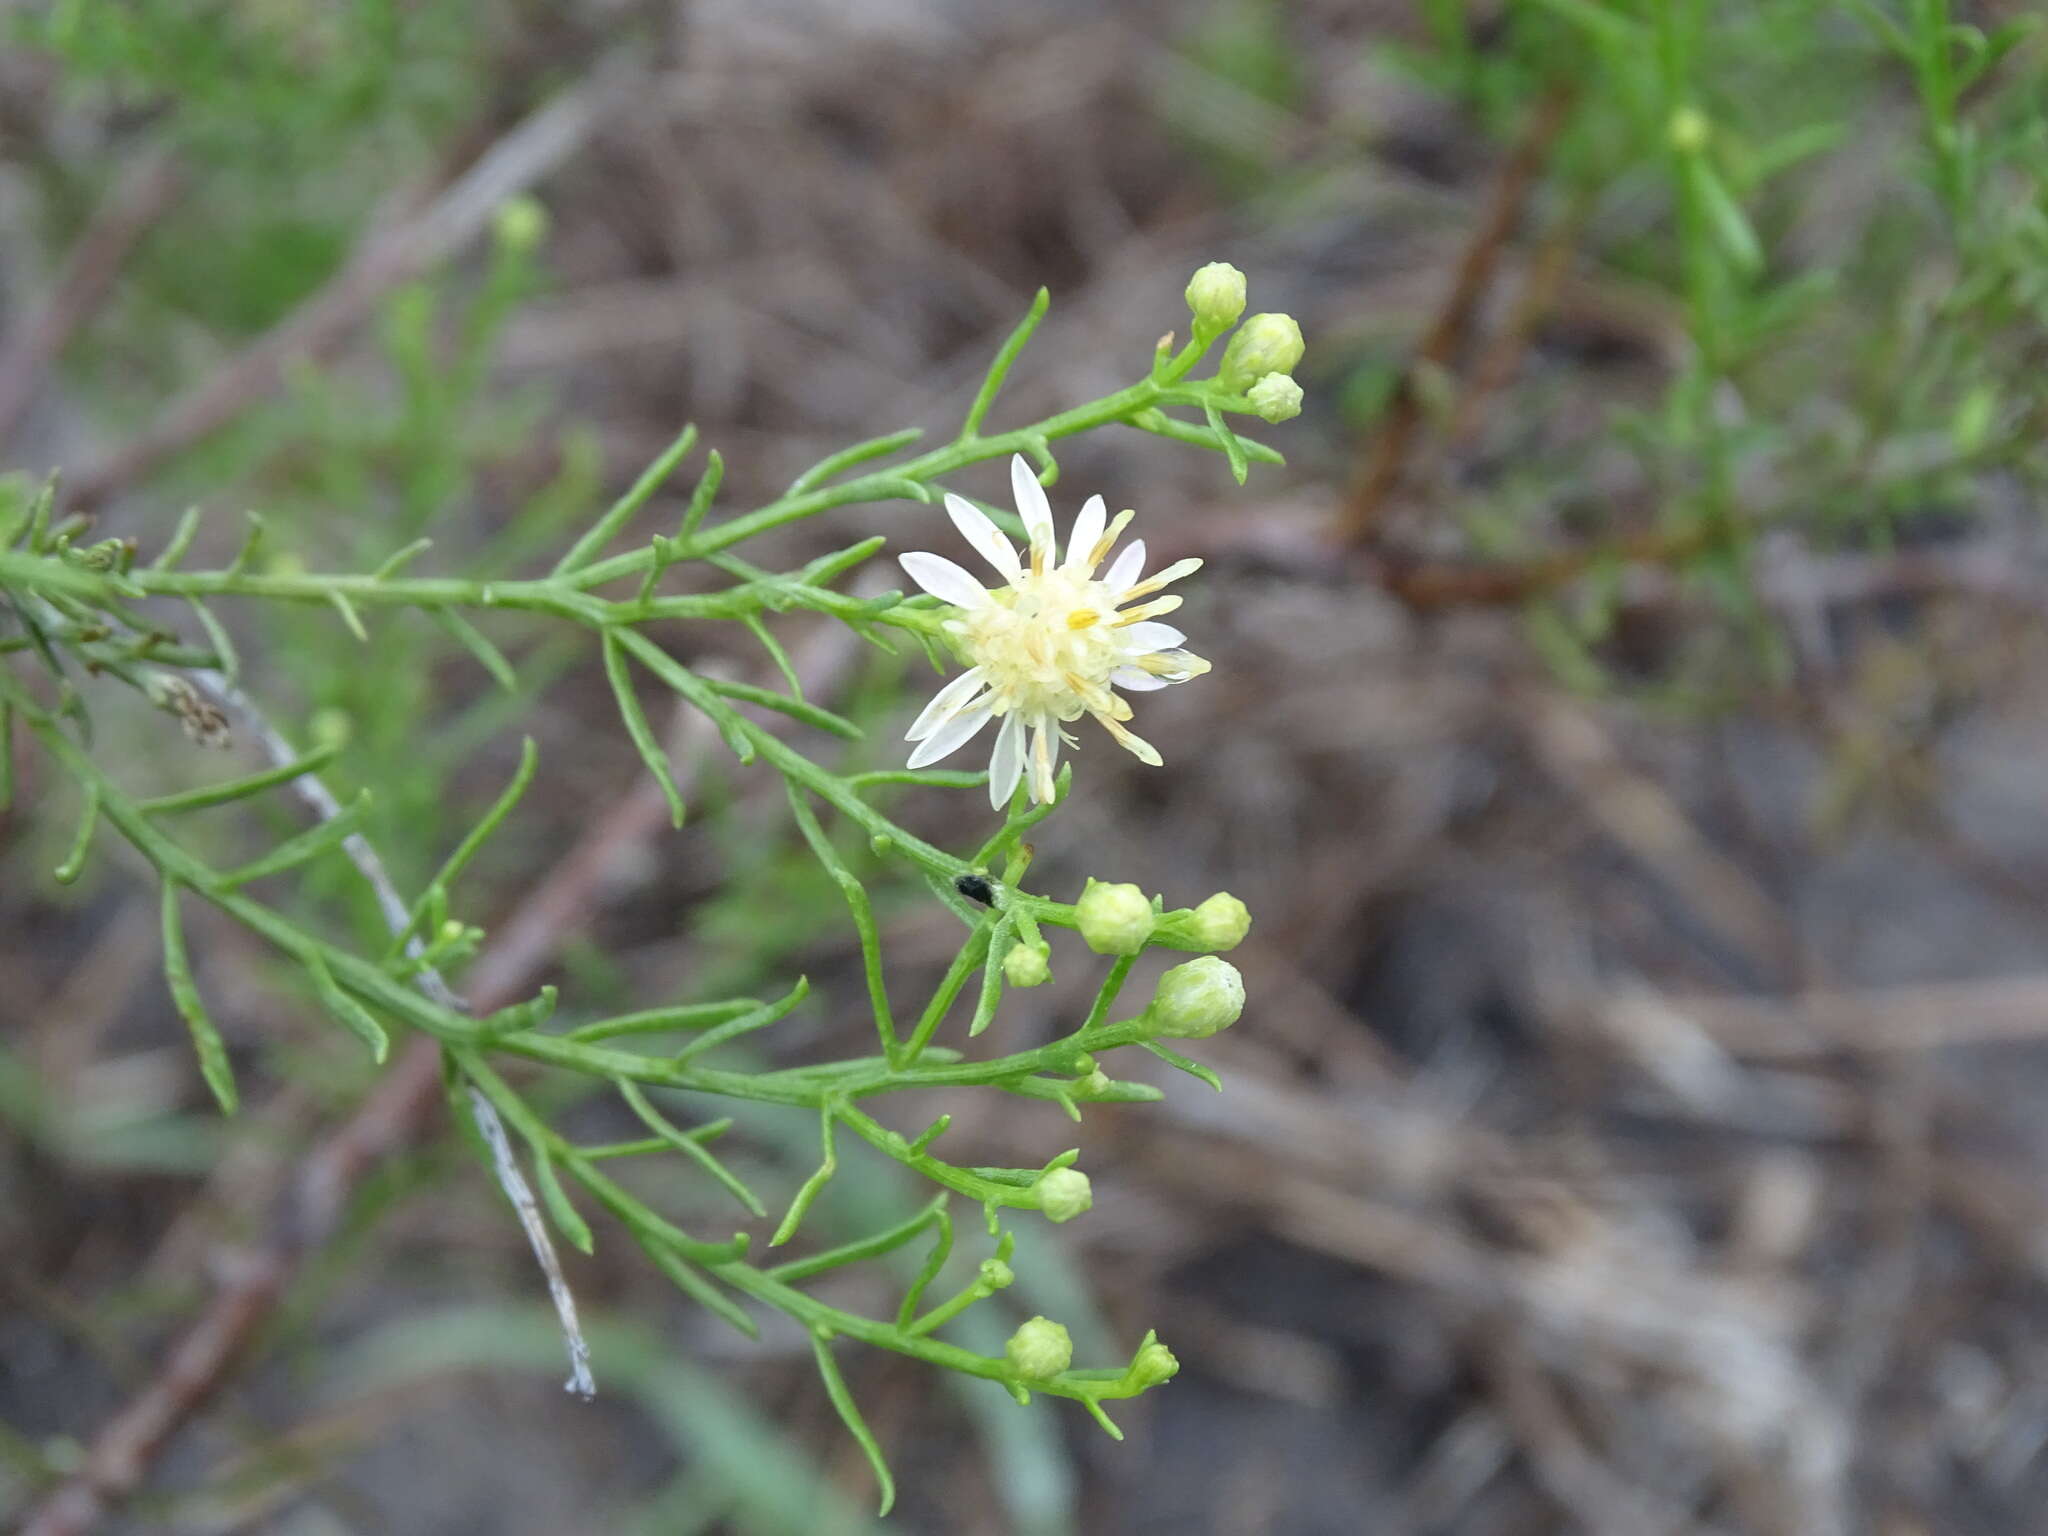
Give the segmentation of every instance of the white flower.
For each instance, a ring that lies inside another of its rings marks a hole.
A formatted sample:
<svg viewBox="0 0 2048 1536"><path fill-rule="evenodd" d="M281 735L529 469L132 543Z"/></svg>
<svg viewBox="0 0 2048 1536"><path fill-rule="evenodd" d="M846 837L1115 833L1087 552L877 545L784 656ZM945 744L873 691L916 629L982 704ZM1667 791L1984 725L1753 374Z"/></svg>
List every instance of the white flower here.
<svg viewBox="0 0 2048 1536"><path fill-rule="evenodd" d="M1098 576L1099 568L1134 513L1125 510L1109 523L1102 496L1089 497L1075 520L1059 561L1049 502L1030 465L1019 455L1012 460L1013 493L1029 538L1028 564L989 518L957 495L945 497L946 509L958 530L1004 581L990 590L954 561L918 551L900 556L902 567L919 586L959 610L943 626L969 668L942 687L906 733L918 745L907 764L914 769L940 760L964 745L993 719L1001 719L990 764L990 803L1002 810L1023 776L1033 801L1051 801L1060 744L1078 745L1060 726L1088 713L1139 759L1155 767L1162 761L1155 749L1125 728L1131 708L1114 690L1149 691L1208 672L1209 663L1180 648L1185 635L1156 618L1180 606L1181 597L1152 595L1202 565L1186 558L1141 581L1146 546L1135 540Z"/></svg>

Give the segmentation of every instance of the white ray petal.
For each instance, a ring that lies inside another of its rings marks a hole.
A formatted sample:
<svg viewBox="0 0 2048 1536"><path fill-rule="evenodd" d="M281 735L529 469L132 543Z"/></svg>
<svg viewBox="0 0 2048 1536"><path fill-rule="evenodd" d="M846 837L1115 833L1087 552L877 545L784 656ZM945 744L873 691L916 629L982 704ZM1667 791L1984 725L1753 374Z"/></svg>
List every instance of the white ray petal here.
<svg viewBox="0 0 2048 1536"><path fill-rule="evenodd" d="M1122 628L1119 633L1127 654L1147 654L1157 651L1179 647L1186 639L1184 633L1170 625L1154 621L1141 621Z"/></svg>
<svg viewBox="0 0 2048 1536"><path fill-rule="evenodd" d="M980 667L972 667L948 682L934 695L906 733L905 740L916 741L926 738L969 704L984 686L986 675Z"/></svg>
<svg viewBox="0 0 2048 1536"><path fill-rule="evenodd" d="M1064 566L1068 569L1079 569L1086 564L1094 547L1101 538L1107 522L1106 504L1100 494L1089 497L1076 517L1068 538Z"/></svg>
<svg viewBox="0 0 2048 1536"><path fill-rule="evenodd" d="M991 804L998 811L1006 810L1024 767L1024 724L1021 716L1014 712L1005 717L997 736L991 758L989 787Z"/></svg>
<svg viewBox="0 0 2048 1536"><path fill-rule="evenodd" d="M1114 594L1119 594L1137 582L1143 570L1146 553L1146 543L1142 539L1134 541L1119 554L1102 579L1104 585Z"/></svg>
<svg viewBox="0 0 2048 1536"><path fill-rule="evenodd" d="M1025 526L1034 555L1040 556L1043 564L1050 565L1054 557L1055 543L1052 515L1046 494L1029 462L1021 455L1014 455L1011 466L1013 494L1019 515Z"/></svg>
<svg viewBox="0 0 2048 1536"><path fill-rule="evenodd" d="M963 608L982 608L990 605L990 596L986 589L958 564L939 555L923 552L911 552L898 557L902 568L922 589L944 601Z"/></svg>
<svg viewBox="0 0 2048 1536"><path fill-rule="evenodd" d="M1010 584L1015 585L1022 578L1022 567L1015 547L986 514L957 494L947 493L944 499L945 508L957 529L975 550Z"/></svg>
<svg viewBox="0 0 2048 1536"><path fill-rule="evenodd" d="M915 769L943 759L968 741L981 730L993 716L990 710L983 705L962 710L917 747L908 760L907 767Z"/></svg>
<svg viewBox="0 0 2048 1536"><path fill-rule="evenodd" d="M1112 686L1127 691L1154 691L1170 686L1172 680L1154 675L1136 667L1120 667L1111 673L1109 681Z"/></svg>

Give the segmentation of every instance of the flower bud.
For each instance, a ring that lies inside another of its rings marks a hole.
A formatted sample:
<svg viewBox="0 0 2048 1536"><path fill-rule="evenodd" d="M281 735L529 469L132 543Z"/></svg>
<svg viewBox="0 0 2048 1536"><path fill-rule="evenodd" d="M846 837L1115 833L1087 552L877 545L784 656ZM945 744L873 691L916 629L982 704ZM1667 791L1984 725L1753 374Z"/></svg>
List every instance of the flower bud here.
<svg viewBox="0 0 2048 1536"><path fill-rule="evenodd" d="M1285 373L1270 373L1259 379L1247 393L1254 411L1262 420L1272 424L1278 424L1299 416L1304 392L1295 380Z"/></svg>
<svg viewBox="0 0 2048 1536"><path fill-rule="evenodd" d="M1155 916L1151 904L1137 885L1103 883L1091 879L1076 906L1077 927L1088 946L1099 954L1134 955L1142 951L1154 928Z"/></svg>
<svg viewBox="0 0 2048 1536"><path fill-rule="evenodd" d="M1077 1096L1089 1099L1101 1098L1108 1093L1112 1085L1110 1078L1098 1067L1074 1083L1073 1090Z"/></svg>
<svg viewBox="0 0 2048 1536"><path fill-rule="evenodd" d="M1229 329L1243 313L1247 297L1246 278L1242 272L1229 263L1216 262L1205 265L1194 274L1186 289L1185 299L1194 317L1196 330L1212 336Z"/></svg>
<svg viewBox="0 0 2048 1536"><path fill-rule="evenodd" d="M977 1272L977 1286L988 1294L1007 1288L1014 1281L1014 1273L1010 1265L1000 1259L990 1258L982 1261Z"/></svg>
<svg viewBox="0 0 2048 1536"><path fill-rule="evenodd" d="M1303 357L1305 346L1298 323L1287 314L1261 313L1244 322L1226 345L1219 372L1220 384L1232 394L1244 392L1268 374L1290 374Z"/></svg>
<svg viewBox="0 0 2048 1536"><path fill-rule="evenodd" d="M1073 1351L1071 1338L1065 1326L1041 1316L1035 1316L1019 1327L1006 1343L1005 1355L1011 1367L1027 1380L1044 1381L1057 1376L1071 1365Z"/></svg>
<svg viewBox="0 0 2048 1536"><path fill-rule="evenodd" d="M1049 946L1041 942L1036 944L1020 943L1011 948L1004 957L1003 968L1005 979L1009 985L1022 988L1036 987L1050 980L1049 957Z"/></svg>
<svg viewBox="0 0 2048 1536"><path fill-rule="evenodd" d="M1205 1038L1222 1030L1239 1019L1246 1001L1242 979L1234 965L1214 956L1204 956L1171 968L1164 974L1145 1017L1157 1034L1171 1038Z"/></svg>
<svg viewBox="0 0 2048 1536"><path fill-rule="evenodd" d="M504 246L520 251L531 250L544 238L548 227L548 213L539 201L530 196L517 196L500 205L494 216L495 235Z"/></svg>
<svg viewBox="0 0 2048 1536"><path fill-rule="evenodd" d="M1092 1205L1092 1188L1088 1176L1076 1168L1064 1167L1051 1170L1040 1176L1032 1187L1040 1208L1047 1219L1057 1224L1066 1222L1090 1209Z"/></svg>
<svg viewBox="0 0 2048 1536"><path fill-rule="evenodd" d="M1154 1340L1145 1344L1136 1354L1127 1372L1129 1382L1141 1390L1161 1384L1173 1378L1178 1372L1180 1365L1176 1357L1167 1346Z"/></svg>
<svg viewBox="0 0 2048 1536"><path fill-rule="evenodd" d="M1710 120L1696 107L1686 104L1672 114L1668 124L1669 139L1673 149L1683 154L1696 154L1705 148L1711 133Z"/></svg>
<svg viewBox="0 0 2048 1536"><path fill-rule="evenodd" d="M1234 948L1247 934L1252 919L1243 901L1226 892L1218 892L1193 909L1185 930L1192 942L1207 950L1218 951Z"/></svg>

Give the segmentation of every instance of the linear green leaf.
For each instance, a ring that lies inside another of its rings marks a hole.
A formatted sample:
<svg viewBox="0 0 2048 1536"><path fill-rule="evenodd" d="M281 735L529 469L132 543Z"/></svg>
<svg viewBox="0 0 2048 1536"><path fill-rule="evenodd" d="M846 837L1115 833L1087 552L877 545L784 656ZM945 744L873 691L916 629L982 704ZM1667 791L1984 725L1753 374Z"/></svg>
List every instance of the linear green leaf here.
<svg viewBox="0 0 2048 1536"><path fill-rule="evenodd" d="M217 883L224 889L233 890L257 880L281 873L318 857L336 847L356 831L370 805L370 794L366 789L337 815L282 843L270 853L217 877Z"/></svg>
<svg viewBox="0 0 2048 1536"><path fill-rule="evenodd" d="M69 885L75 882L82 871L99 818L100 792L96 783L88 783L85 787L78 826L69 850L66 855L53 871L53 878L61 885Z"/></svg>
<svg viewBox="0 0 2048 1536"><path fill-rule="evenodd" d="M507 692L517 692L518 682L515 670L502 651L460 613L445 607L436 607L425 610L430 618L468 651Z"/></svg>
<svg viewBox="0 0 2048 1536"><path fill-rule="evenodd" d="M553 568L551 575L558 578L575 572L594 559L653 495L694 447L697 437L696 426L689 424L661 455L654 460L629 489L572 546Z"/></svg>
<svg viewBox="0 0 2048 1536"><path fill-rule="evenodd" d="M161 887L163 962L167 983L174 1003L191 1034L201 1074L225 1114L236 1113L238 1097L226 1047L202 1000L194 981L185 945L179 903L179 888L175 880L165 879Z"/></svg>
<svg viewBox="0 0 2048 1536"><path fill-rule="evenodd" d="M387 1059L389 1047L388 1034L376 1018L360 1003L339 986L318 949L309 949L301 958L314 983L319 998L330 1014L359 1037L369 1049L375 1063L382 1065Z"/></svg>
<svg viewBox="0 0 2048 1536"><path fill-rule="evenodd" d="M340 751L340 744L329 744L318 748L289 763L242 777L171 794L137 801L136 809L146 815L172 814L230 803L292 781L304 775L317 772L333 761Z"/></svg>
<svg viewBox="0 0 2048 1536"><path fill-rule="evenodd" d="M1049 308L1049 290L1039 287L1025 315L1000 346L987 371L963 421L958 437L962 442L976 437L1011 368Z"/></svg>
<svg viewBox="0 0 2048 1536"><path fill-rule="evenodd" d="M661 1114L637 1083L624 1077L614 1080L622 1096L633 1111L657 1136L693 1160L734 1197L755 1218L766 1218L766 1209L751 1190L693 1137L683 1132Z"/></svg>
<svg viewBox="0 0 2048 1536"><path fill-rule="evenodd" d="M895 1495L894 1481L877 1441L859 1411L832 1354L829 1337L823 1331L813 1330L811 1338L819 1369L829 1398L849 1431L863 1450L880 1487L878 1517L886 1517L893 1506Z"/></svg>
<svg viewBox="0 0 2048 1536"><path fill-rule="evenodd" d="M624 724L630 739L659 786L670 811L672 827L681 829L686 815L686 805L674 778L667 754L656 738L635 690L625 656L614 629L603 630L601 646L605 668Z"/></svg>

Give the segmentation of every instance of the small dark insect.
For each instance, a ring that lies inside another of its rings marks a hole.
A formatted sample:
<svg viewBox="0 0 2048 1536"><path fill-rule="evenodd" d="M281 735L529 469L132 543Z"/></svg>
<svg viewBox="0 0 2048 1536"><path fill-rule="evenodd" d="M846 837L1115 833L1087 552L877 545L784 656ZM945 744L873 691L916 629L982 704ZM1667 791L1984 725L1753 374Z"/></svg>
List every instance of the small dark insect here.
<svg viewBox="0 0 2048 1536"><path fill-rule="evenodd" d="M983 905L993 905L993 893L990 882L982 876L975 874L964 874L957 877L954 883L957 890L963 895Z"/></svg>

